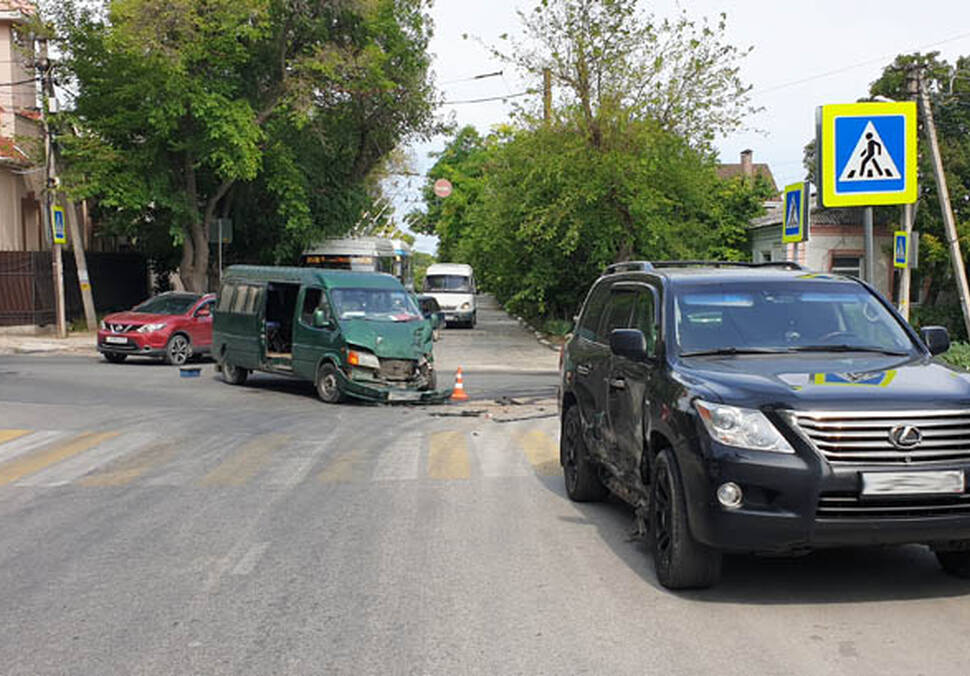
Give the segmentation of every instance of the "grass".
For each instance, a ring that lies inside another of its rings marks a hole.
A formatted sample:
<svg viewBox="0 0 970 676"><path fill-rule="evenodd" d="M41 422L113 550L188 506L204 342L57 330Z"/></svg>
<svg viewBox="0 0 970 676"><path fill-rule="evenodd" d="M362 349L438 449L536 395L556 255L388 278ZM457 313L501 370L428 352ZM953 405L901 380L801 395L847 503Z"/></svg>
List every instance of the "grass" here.
<svg viewBox="0 0 970 676"><path fill-rule="evenodd" d="M968 369L970 369L970 343L964 342L953 342L948 351L938 356L943 360L952 365Z"/></svg>

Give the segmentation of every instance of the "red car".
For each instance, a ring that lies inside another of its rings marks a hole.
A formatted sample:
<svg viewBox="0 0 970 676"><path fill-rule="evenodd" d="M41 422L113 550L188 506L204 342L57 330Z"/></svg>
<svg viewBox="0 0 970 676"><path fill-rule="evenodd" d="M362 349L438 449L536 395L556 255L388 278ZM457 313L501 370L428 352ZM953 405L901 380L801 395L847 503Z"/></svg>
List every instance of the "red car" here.
<svg viewBox="0 0 970 676"><path fill-rule="evenodd" d="M212 311L216 298L215 294L197 294L181 292L167 292L149 299L131 310L108 315L101 322L98 334L98 351L111 363L121 363L130 355L163 358L168 364L183 365L191 356L209 353L212 341Z"/></svg>

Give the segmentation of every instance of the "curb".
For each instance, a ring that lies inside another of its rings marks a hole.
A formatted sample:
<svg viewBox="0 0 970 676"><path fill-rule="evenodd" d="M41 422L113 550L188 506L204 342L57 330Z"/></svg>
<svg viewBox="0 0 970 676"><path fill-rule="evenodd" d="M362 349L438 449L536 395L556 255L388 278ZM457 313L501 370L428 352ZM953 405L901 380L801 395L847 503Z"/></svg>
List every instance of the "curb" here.
<svg viewBox="0 0 970 676"><path fill-rule="evenodd" d="M525 329L533 333L538 343L553 351L559 352L560 346L554 344L544 338L544 334L536 329L520 316L514 316L514 319ZM501 310L505 311L504 305Z"/></svg>

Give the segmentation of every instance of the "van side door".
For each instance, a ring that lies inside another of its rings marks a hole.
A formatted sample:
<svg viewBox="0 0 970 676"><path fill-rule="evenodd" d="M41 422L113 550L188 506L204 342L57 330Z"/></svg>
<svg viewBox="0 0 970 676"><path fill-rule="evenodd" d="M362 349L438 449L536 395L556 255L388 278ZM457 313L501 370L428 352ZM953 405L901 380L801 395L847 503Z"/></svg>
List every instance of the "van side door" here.
<svg viewBox="0 0 970 676"><path fill-rule="evenodd" d="M323 357L330 352L339 356L339 327L333 315L327 294L323 288L315 286L302 287L296 306L296 316L293 323L292 362L294 374L310 380L315 380L318 365ZM319 309L328 323L323 326L315 325L314 317Z"/></svg>

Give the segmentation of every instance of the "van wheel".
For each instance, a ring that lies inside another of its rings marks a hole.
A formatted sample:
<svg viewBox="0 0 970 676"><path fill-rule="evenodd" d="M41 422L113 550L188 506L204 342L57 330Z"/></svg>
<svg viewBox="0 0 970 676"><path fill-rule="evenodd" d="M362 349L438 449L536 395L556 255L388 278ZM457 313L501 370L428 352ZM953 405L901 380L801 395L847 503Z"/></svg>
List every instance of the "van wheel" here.
<svg viewBox="0 0 970 676"><path fill-rule="evenodd" d="M318 370L316 381L316 387L318 395L323 402L334 404L341 402L344 398L344 394L340 388L339 378L337 370L333 364L325 363Z"/></svg>
<svg viewBox="0 0 970 676"><path fill-rule="evenodd" d="M245 383L249 374L249 370L233 365L227 361L222 363L222 372L224 380L227 382L234 385L241 385Z"/></svg>
<svg viewBox="0 0 970 676"><path fill-rule="evenodd" d="M689 532L683 486L672 452L666 448L657 456L651 492L649 531L651 535L654 564L658 579L663 586L670 589L704 588L714 585L721 575L722 554L696 541Z"/></svg>
<svg viewBox="0 0 970 676"><path fill-rule="evenodd" d="M468 323L468 325L467 325L469 329L473 329L476 327L477 323L477 310L475 313L474 311L471 319Z"/></svg>
<svg viewBox="0 0 970 676"><path fill-rule="evenodd" d="M597 466L589 460L585 443L583 439L581 420L578 406L574 405L567 410L563 420L560 438L560 452L567 494L571 500L578 502L600 501L607 497L609 491L600 480Z"/></svg>

